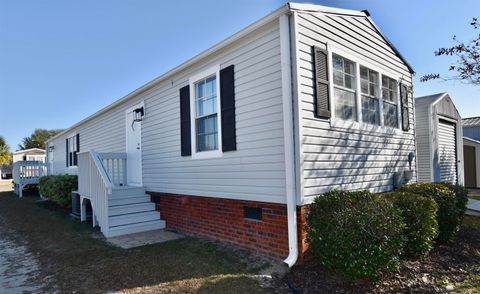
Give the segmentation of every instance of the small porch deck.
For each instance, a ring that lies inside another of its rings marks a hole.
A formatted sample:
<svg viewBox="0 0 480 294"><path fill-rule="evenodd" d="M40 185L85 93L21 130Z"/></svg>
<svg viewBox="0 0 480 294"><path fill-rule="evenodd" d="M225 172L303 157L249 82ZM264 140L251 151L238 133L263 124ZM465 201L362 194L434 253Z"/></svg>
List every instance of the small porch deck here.
<svg viewBox="0 0 480 294"><path fill-rule="evenodd" d="M23 197L23 190L25 186L31 184L38 185L41 177L47 175L47 168L45 164L41 161L18 161L13 164L13 173L14 191L20 198Z"/></svg>
<svg viewBox="0 0 480 294"><path fill-rule="evenodd" d="M155 204L150 201L150 197L146 192L144 187L128 186L127 169L127 157L126 153L100 153L93 150L86 152L78 153L78 194L80 195L81 215L81 221L86 220L86 206L89 201L92 208L93 226L99 226L103 234L108 238L110 237L165 228L165 222L160 219L160 213L155 210Z"/></svg>

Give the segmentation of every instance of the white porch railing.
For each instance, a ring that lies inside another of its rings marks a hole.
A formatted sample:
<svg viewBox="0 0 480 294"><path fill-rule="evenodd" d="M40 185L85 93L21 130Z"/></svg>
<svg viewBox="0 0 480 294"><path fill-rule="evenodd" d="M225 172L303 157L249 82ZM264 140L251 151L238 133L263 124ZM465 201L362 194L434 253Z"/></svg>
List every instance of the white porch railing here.
<svg viewBox="0 0 480 294"><path fill-rule="evenodd" d="M47 174L47 169L45 164L41 161L18 161L13 164L13 179L15 186L15 193L21 197L23 196L23 189L25 185L32 184L38 184L41 177Z"/></svg>
<svg viewBox="0 0 480 294"><path fill-rule="evenodd" d="M108 198L115 186L125 185L126 181L126 154L120 153L98 153L92 150L88 152L83 152L78 154L78 190L81 200L81 206L83 206L83 200L86 198L90 200L93 211L93 225L99 225L103 234L108 237L109 224L108 223Z"/></svg>

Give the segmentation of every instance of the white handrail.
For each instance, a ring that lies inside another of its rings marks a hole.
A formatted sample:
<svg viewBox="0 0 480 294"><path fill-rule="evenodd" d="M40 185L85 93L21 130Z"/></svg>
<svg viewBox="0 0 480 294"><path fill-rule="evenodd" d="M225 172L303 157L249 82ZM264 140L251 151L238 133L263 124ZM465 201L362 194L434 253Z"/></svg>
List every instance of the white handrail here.
<svg viewBox="0 0 480 294"><path fill-rule="evenodd" d="M100 227L103 234L108 237L109 236L108 201L113 189L126 183L126 153L99 153L92 150L88 152L78 153L78 193L82 196L90 199L93 210L94 223L97 222Z"/></svg>

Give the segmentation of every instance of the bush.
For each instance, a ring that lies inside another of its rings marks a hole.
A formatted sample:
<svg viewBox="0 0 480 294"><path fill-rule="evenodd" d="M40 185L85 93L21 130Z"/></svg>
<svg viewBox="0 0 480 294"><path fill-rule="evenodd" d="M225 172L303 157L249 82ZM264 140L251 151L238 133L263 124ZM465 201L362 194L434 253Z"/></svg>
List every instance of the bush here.
<svg viewBox="0 0 480 294"><path fill-rule="evenodd" d="M458 185L454 185L449 183L445 183L443 184L447 187L455 194L456 198L456 204L458 211L458 216L461 224L463 220L465 213L467 209L468 197L468 191L464 186Z"/></svg>
<svg viewBox="0 0 480 294"><path fill-rule="evenodd" d="M424 257L430 252L433 247L434 240L438 235L438 225L436 217L437 215L438 206L435 200L431 198L422 197L418 195L406 192L389 192L382 195L391 201L392 201L393 205L399 210L404 222L405 226L404 234L406 239L404 250L407 255L414 257Z"/></svg>
<svg viewBox="0 0 480 294"><path fill-rule="evenodd" d="M463 216L460 216L462 213L457 205L459 205L456 200L455 193L442 183L415 183L400 187L398 191L413 193L425 197L434 199L438 205L437 220L439 227L439 234L437 240L441 242L450 242L459 230Z"/></svg>
<svg viewBox="0 0 480 294"><path fill-rule="evenodd" d="M399 266L399 257L402 252L404 238L403 233L404 225L400 215L391 202L384 198L366 191L358 192L347 192L334 190L316 198L311 207L307 220L307 238L312 252L318 255L321 263L330 268L339 270L345 275L354 280L361 279L377 280L388 273L398 270Z"/></svg>
<svg viewBox="0 0 480 294"><path fill-rule="evenodd" d="M41 195L52 201L65 208L69 208L71 205L71 192L78 189L78 179L76 175L56 175L54 176L47 176L40 178L39 185L39 191Z"/></svg>

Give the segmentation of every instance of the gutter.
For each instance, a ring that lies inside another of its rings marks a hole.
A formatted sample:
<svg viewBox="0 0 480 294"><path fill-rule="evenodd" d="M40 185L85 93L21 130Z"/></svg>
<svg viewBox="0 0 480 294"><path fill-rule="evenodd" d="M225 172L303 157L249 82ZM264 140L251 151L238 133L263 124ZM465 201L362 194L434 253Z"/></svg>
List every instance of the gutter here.
<svg viewBox="0 0 480 294"><path fill-rule="evenodd" d="M294 133L294 117L292 81L291 47L290 14L286 13L279 17L280 35L281 62L283 107L284 135L284 142L286 181L287 214L288 230L289 254L284 263L291 267L295 264L298 258L298 245L296 193L296 175L295 162Z"/></svg>

